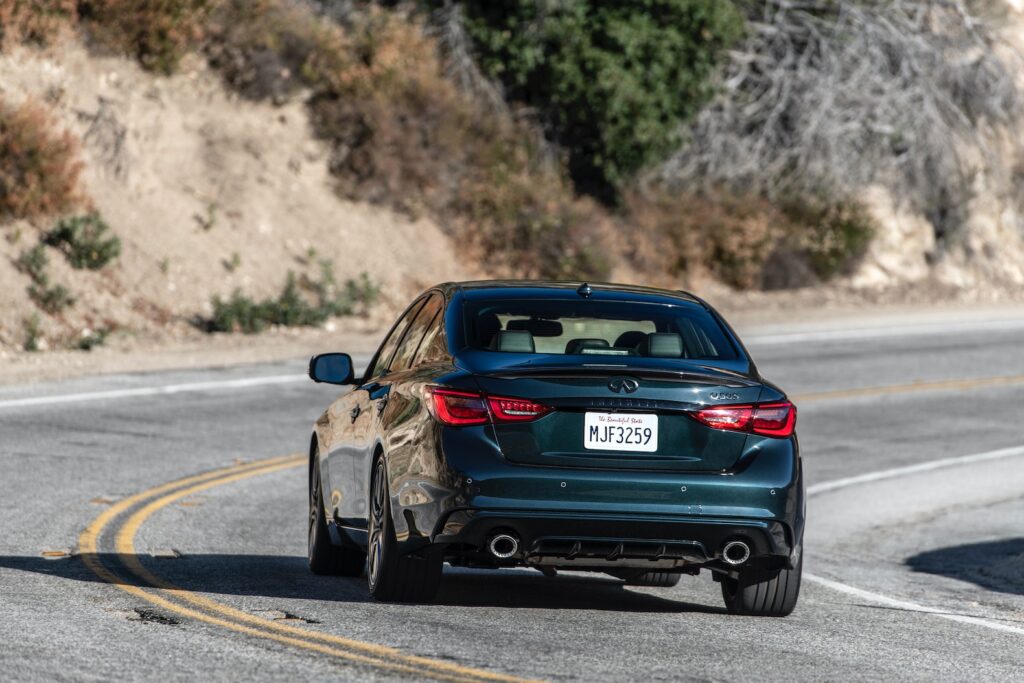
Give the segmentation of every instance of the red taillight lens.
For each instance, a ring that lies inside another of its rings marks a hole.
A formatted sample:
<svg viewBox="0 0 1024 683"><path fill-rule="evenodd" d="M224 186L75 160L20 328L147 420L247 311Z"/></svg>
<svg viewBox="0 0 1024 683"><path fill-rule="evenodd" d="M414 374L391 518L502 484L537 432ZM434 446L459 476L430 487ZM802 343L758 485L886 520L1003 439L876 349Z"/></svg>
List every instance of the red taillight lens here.
<svg viewBox="0 0 1024 683"><path fill-rule="evenodd" d="M552 411L550 407L525 399L492 396L486 398L480 394L433 387L430 391L433 401L434 413L441 422L450 426L465 426L486 424L492 421L496 423L521 422L532 421Z"/></svg>
<svg viewBox="0 0 1024 683"><path fill-rule="evenodd" d="M758 405L753 418L752 431L757 434L778 437L789 437L795 429L797 411L796 406L788 402L784 402Z"/></svg>
<svg viewBox="0 0 1024 683"><path fill-rule="evenodd" d="M712 428L736 431L744 431L766 436L785 438L791 436L795 428L796 416L796 407L788 401L761 405L719 406L700 410L691 414L695 419Z"/></svg>
<svg viewBox="0 0 1024 683"><path fill-rule="evenodd" d="M522 399L499 397L489 397L488 402L496 422L522 422L534 420L552 411L550 407L531 401Z"/></svg>
<svg viewBox="0 0 1024 683"><path fill-rule="evenodd" d="M740 406L719 406L700 410L693 414L697 420L712 428L741 431L746 430L750 422L753 412L753 406L747 405Z"/></svg>
<svg viewBox="0 0 1024 683"><path fill-rule="evenodd" d="M491 420L483 397L477 394L438 388L432 388L431 392L436 416L442 423L452 426L462 426L486 424Z"/></svg>

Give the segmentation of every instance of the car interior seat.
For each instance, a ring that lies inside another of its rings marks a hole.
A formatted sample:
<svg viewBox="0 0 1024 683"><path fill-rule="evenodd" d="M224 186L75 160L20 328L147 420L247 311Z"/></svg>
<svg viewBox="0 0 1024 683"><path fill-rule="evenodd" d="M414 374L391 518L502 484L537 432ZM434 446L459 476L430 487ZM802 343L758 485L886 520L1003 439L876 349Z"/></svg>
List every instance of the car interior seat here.
<svg viewBox="0 0 1024 683"><path fill-rule="evenodd" d="M527 331L512 331L504 330L496 333L489 347L492 350L501 352L522 353L535 353L535 345L533 335Z"/></svg>

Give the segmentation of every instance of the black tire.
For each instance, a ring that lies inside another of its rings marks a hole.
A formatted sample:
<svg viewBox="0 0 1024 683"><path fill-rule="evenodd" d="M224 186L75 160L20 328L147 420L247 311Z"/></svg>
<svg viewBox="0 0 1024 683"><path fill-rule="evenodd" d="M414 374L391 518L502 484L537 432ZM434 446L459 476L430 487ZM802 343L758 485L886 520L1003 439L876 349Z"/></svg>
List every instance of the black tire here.
<svg viewBox="0 0 1024 683"><path fill-rule="evenodd" d="M336 546L331 542L322 501L320 472L314 456L310 474L309 494L308 546L307 551L309 568L314 574L339 576L356 577L361 575L366 562L366 553L353 547Z"/></svg>
<svg viewBox="0 0 1024 683"><path fill-rule="evenodd" d="M443 571L443 559L438 553L422 556L403 556L399 554L391 515L385 461L381 457L375 464L371 485L367 573L369 593L377 601L388 602L428 603L433 601L440 584Z"/></svg>
<svg viewBox="0 0 1024 683"><path fill-rule="evenodd" d="M735 614L755 616L784 617L789 615L796 606L800 590L802 571L802 552L795 568L778 570L748 569L740 572L738 579L723 577L721 584L724 601L730 613Z"/></svg>
<svg viewBox="0 0 1024 683"><path fill-rule="evenodd" d="M677 572L657 571L649 571L630 578L626 580L626 585L649 587L661 587L665 588L677 586L681 579L681 574Z"/></svg>

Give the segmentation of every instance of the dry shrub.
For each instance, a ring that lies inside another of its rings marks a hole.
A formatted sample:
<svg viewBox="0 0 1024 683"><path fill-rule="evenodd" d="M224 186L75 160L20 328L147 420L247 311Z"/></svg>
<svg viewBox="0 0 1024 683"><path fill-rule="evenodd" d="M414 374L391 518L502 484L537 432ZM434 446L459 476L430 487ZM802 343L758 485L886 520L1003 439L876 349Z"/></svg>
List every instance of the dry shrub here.
<svg viewBox="0 0 1024 683"><path fill-rule="evenodd" d="M110 48L136 57L145 68L160 73L168 74L173 72L184 55L197 46L203 35L203 26L217 0L79 0L78 7L80 17L96 40Z"/></svg>
<svg viewBox="0 0 1024 683"><path fill-rule="evenodd" d="M627 197L627 207L634 229L664 237L661 267L692 282L711 276L737 288L761 287L761 278L770 245L783 236L781 211L765 200L747 201L726 193L700 195L653 192L634 192Z"/></svg>
<svg viewBox="0 0 1024 683"><path fill-rule="evenodd" d="M78 143L68 131L58 131L50 114L44 107L31 100L16 108L9 107L0 102L0 218L7 219L23 218L28 219L65 212L79 204L82 199L77 187L82 165L77 159Z"/></svg>
<svg viewBox="0 0 1024 683"><path fill-rule="evenodd" d="M730 55L718 97L687 128L685 145L656 172L664 182L675 188L727 188L778 198L789 194L828 191L834 196L851 197L870 184L882 184L913 208L928 212L940 234L958 226L958 211L972 196L978 173L1000 168L1008 156L1002 137L990 135L993 129L1018 127L1024 115L1024 99L1016 81L1024 63L1015 51L1006 49L996 27L969 12L982 3L959 0L901 0L897 2L865 2L861 0L763 0L745 4L750 18L746 39Z"/></svg>
<svg viewBox="0 0 1024 683"><path fill-rule="evenodd" d="M699 194L649 191L632 193L626 202L634 230L655 235L664 250L654 266L693 282L710 276L738 289L780 289L811 285L849 271L863 254L875 229L861 207L848 202L829 202L813 195L792 196L780 201L773 201L757 196L718 191Z"/></svg>
<svg viewBox="0 0 1024 683"><path fill-rule="evenodd" d="M280 0L230 0L218 10L207 53L228 82L246 97L284 97L301 87L310 89L309 104L315 131L332 146L330 167L342 196L391 206L412 214L428 214L443 222L468 254L486 254L487 264L502 271L546 277L601 276L608 270L597 225L598 208L576 200L560 168L540 160L539 150L530 143L538 137L514 121L507 110L495 110L456 86L436 40L416 18L402 11L371 7L348 15L344 26L318 15L307 6Z"/></svg>
<svg viewBox="0 0 1024 683"><path fill-rule="evenodd" d="M211 65L222 74L229 86L245 97L257 100L268 98L278 100L292 94L301 86L310 85L320 80L317 71L326 67L325 62L336 62L339 69L347 59L348 45L339 27L313 13L308 6L280 0L225 0L217 8L209 25L206 52Z"/></svg>
<svg viewBox="0 0 1024 683"><path fill-rule="evenodd" d="M481 141L488 144L493 122L476 116L471 102L462 96L444 76L435 43L424 35L421 27L406 18L390 12L371 11L348 34L347 50L317 54L308 66L318 91L311 103L317 133L332 142L334 151L331 165L345 195L378 202L396 203L406 209L436 211L450 204L467 172L479 162L474 157Z"/></svg>
<svg viewBox="0 0 1024 683"><path fill-rule="evenodd" d="M74 22L76 18L76 0L0 0L0 50L19 43L30 42L42 45L48 45L64 26Z"/></svg>

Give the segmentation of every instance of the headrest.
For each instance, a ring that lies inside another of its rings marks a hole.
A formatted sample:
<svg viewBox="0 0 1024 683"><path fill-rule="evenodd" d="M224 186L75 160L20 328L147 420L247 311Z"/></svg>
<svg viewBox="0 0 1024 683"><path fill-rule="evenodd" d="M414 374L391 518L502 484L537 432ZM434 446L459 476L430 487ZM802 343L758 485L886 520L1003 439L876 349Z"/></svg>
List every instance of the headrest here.
<svg viewBox="0 0 1024 683"><path fill-rule="evenodd" d="M477 333L477 337L481 346L488 347L493 343L494 336L501 328L501 323L497 315L493 313L486 313L479 316L476 321Z"/></svg>
<svg viewBox="0 0 1024 683"><path fill-rule="evenodd" d="M517 319L509 320L506 325L505 329L512 331L528 331L535 337L557 337L563 335L563 327L560 322L552 320L532 318L533 319Z"/></svg>
<svg viewBox="0 0 1024 683"><path fill-rule="evenodd" d="M597 338L577 338L569 341L565 348L565 354L570 355L582 354L584 349L606 349L611 347L606 340Z"/></svg>
<svg viewBox="0 0 1024 683"><path fill-rule="evenodd" d="M493 340L490 345L491 350L503 352L522 353L535 353L535 347L534 340L532 334L526 331L510 331L506 330L497 332Z"/></svg>
<svg viewBox="0 0 1024 683"><path fill-rule="evenodd" d="M652 333L647 336L644 352L644 355L651 357L674 358L681 358L683 353L682 337L677 333Z"/></svg>
<svg viewBox="0 0 1024 683"><path fill-rule="evenodd" d="M632 330L622 333L616 340L614 346L618 348L636 348L646 341L648 334L637 330Z"/></svg>

